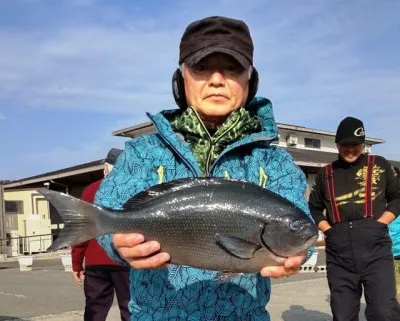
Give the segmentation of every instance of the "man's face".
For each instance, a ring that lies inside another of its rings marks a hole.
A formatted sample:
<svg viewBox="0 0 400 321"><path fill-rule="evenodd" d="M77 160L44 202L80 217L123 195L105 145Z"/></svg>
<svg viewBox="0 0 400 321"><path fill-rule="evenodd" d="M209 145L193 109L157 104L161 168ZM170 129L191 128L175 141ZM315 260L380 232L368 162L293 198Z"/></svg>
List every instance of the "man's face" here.
<svg viewBox="0 0 400 321"><path fill-rule="evenodd" d="M202 119L216 123L223 121L232 112L245 104L248 95L249 79L249 72L242 67L236 60L229 56L224 54L213 54L206 57L193 67L184 66L184 80L186 97L188 104L194 108L199 114Z"/></svg>
<svg viewBox="0 0 400 321"><path fill-rule="evenodd" d="M341 158L345 160L346 162L351 163L355 162L362 153L364 148L364 144L339 144L337 145Z"/></svg>
<svg viewBox="0 0 400 321"><path fill-rule="evenodd" d="M104 171L103 169L104 177L105 177L112 171L113 167L114 166L106 162L104 164Z"/></svg>

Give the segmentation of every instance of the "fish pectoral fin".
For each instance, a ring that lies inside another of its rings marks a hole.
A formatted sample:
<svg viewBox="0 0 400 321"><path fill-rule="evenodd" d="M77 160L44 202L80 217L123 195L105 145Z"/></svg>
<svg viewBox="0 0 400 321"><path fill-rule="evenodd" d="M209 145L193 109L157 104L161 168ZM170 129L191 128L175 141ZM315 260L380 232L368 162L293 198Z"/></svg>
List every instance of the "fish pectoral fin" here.
<svg viewBox="0 0 400 321"><path fill-rule="evenodd" d="M254 253L261 247L261 245L246 241L237 237L225 236L217 234L216 237L216 242L218 246L219 246L228 253L232 255L241 259L250 259L254 257Z"/></svg>

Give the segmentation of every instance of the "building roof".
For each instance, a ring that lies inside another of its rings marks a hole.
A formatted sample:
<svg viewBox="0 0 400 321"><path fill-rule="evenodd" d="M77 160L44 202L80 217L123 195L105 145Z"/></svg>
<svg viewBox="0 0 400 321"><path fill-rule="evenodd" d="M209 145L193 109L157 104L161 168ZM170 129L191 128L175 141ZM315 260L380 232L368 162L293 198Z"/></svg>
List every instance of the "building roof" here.
<svg viewBox="0 0 400 321"><path fill-rule="evenodd" d="M92 180L90 175L82 175L85 174L89 174L96 171L102 171L104 168L104 159L94 161L74 166L54 171L49 172L34 176L8 182L4 186L5 189L34 186L44 182L57 179L61 184L62 179L71 181L75 181L70 177L76 177L75 182L82 184L86 184L91 183Z"/></svg>
<svg viewBox="0 0 400 321"><path fill-rule="evenodd" d="M307 127L292 125L279 123L277 124L278 128L278 129L293 130L293 131L309 133L334 137L336 136L336 133L334 132L316 129L308 128ZM375 144L384 143L385 141L381 139L377 138L370 137L366 137L366 143L368 143L372 145Z"/></svg>
<svg viewBox="0 0 400 321"><path fill-rule="evenodd" d="M285 148L291 154L297 165L301 166L318 167L322 167L330 162L334 161L338 158L338 154L336 153L325 152L309 150L293 148ZM388 160L394 167L400 167L400 161Z"/></svg>
<svg viewBox="0 0 400 321"><path fill-rule="evenodd" d="M291 154L297 165L301 166L318 167L322 167L338 158L338 154L336 153L317 151L309 150L294 148L285 148Z"/></svg>
<svg viewBox="0 0 400 321"><path fill-rule="evenodd" d="M113 137L114 136L129 137L134 138L143 135L154 133L156 130L154 125L150 122L147 122L121 129L112 132Z"/></svg>
<svg viewBox="0 0 400 321"><path fill-rule="evenodd" d="M116 136L129 137L134 138L142 135L154 133L156 130L154 126L151 122L146 122L137 125L122 129L118 130L112 132L112 135ZM335 137L335 132L313 129L301 126L289 125L287 124L277 123L278 129L290 130L294 131L328 136ZM383 143L386 141L378 138L366 137L366 143L373 145Z"/></svg>
<svg viewBox="0 0 400 321"><path fill-rule="evenodd" d="M6 189L30 188L39 186L46 182L53 180L58 180L54 183L73 185L71 184L84 185L89 184L102 177L104 159L94 161L42 174L18 180L6 182L3 186ZM303 167L314 168L314 171L323 166L337 159L337 153L326 152L293 148L285 148L292 156L296 164ZM390 160L393 166L400 168L400 161L396 161Z"/></svg>
<svg viewBox="0 0 400 321"><path fill-rule="evenodd" d="M301 166L320 167L324 166L324 165L337 159L337 153L334 153L293 148L286 148L293 157L296 163ZM151 122L145 122L140 124L112 132L112 135L117 136L134 138L143 135L154 133L156 130L154 126ZM279 123L277 123L278 129L283 129L310 133L335 137L335 132L313 129L305 127ZM383 143L386 141L378 138L367 137L366 142L371 145ZM400 161L389 161L395 166L400 168Z"/></svg>

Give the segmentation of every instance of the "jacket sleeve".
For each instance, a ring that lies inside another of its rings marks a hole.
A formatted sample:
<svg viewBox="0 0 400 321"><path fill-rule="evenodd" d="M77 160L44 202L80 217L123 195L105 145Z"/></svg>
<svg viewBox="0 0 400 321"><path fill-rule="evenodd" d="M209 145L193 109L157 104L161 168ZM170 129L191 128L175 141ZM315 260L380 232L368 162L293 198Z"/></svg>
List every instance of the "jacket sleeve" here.
<svg viewBox="0 0 400 321"><path fill-rule="evenodd" d="M124 203L132 196L146 188L146 162L143 155L143 150L147 150L149 142L141 136L136 139L128 141L125 145L125 149L118 158L111 172L103 180L96 194L94 204L114 210L118 210L122 209ZM121 265L126 266L130 266L118 253L115 249L112 242L112 234L108 234L95 238L98 242L112 260Z"/></svg>
<svg viewBox="0 0 400 321"><path fill-rule="evenodd" d="M279 194L293 203L307 215L312 219L306 198L307 182L304 172L295 164L291 155L280 148L275 151L277 151L275 159L276 167L275 173L269 173L268 186L270 190ZM314 246L308 249L306 258L303 263L304 264L311 256L315 250Z"/></svg>
<svg viewBox="0 0 400 321"><path fill-rule="evenodd" d="M83 270L83 263L85 255L86 247L87 249L88 242L83 242L73 246L71 250L72 268L74 272L78 272Z"/></svg>
<svg viewBox="0 0 400 321"><path fill-rule="evenodd" d="M317 226L321 221L326 220L326 217L322 214L325 209L324 195L325 189L325 184L323 183L324 179L323 174L323 170L320 170L317 175L314 183L312 187L309 199L309 202L308 202L311 214Z"/></svg>
<svg viewBox="0 0 400 321"><path fill-rule="evenodd" d="M74 272L78 272L82 270L83 270L83 264L85 256L85 254L89 241L85 241L87 242L82 242L73 246L71 250L72 268ZM81 197L82 200L92 203L97 187L97 182L95 182L85 187L82 192Z"/></svg>
<svg viewBox="0 0 400 321"><path fill-rule="evenodd" d="M400 213L400 179L390 162L385 159L385 163L386 181L385 195L387 203L386 211L393 213L397 217Z"/></svg>

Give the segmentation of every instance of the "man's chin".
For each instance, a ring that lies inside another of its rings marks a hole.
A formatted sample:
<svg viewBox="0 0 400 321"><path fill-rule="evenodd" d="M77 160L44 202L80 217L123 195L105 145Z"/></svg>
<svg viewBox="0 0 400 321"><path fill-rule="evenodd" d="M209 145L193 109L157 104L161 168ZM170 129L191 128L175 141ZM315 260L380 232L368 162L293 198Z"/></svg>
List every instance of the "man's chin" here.
<svg viewBox="0 0 400 321"><path fill-rule="evenodd" d="M209 116L218 117L229 115L231 113L238 108L234 108L231 106L226 104L226 101L225 103L219 102L215 101L217 102L211 102L203 109Z"/></svg>
<svg viewBox="0 0 400 321"><path fill-rule="evenodd" d="M351 163L355 162L357 159L357 157L355 156L347 156L344 158L346 162Z"/></svg>

